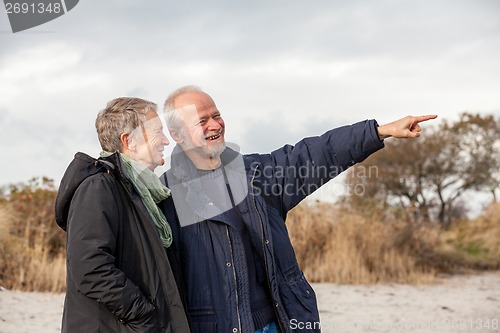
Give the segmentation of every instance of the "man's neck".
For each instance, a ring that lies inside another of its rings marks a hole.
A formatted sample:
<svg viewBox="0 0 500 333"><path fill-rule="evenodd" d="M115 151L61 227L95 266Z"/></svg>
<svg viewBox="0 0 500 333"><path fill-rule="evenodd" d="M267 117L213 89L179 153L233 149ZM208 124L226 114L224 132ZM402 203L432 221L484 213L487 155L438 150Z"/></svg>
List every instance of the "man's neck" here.
<svg viewBox="0 0 500 333"><path fill-rule="evenodd" d="M193 163L196 168L200 170L214 170L221 166L222 164L221 160L220 155L212 157L213 156L201 156L191 150L185 152L188 157Z"/></svg>

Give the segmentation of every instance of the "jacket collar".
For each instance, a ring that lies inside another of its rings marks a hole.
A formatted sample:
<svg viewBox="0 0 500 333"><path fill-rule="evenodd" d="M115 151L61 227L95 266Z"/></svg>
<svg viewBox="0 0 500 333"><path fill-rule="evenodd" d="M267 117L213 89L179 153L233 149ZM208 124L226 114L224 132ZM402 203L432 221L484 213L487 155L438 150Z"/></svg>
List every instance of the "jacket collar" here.
<svg viewBox="0 0 500 333"><path fill-rule="evenodd" d="M203 191L202 184L198 170L187 156L179 145L176 145L172 153L170 172L167 172L168 181L168 185L172 190L173 199L180 218L183 214L183 210L188 208L199 218L193 217L199 221L216 218L222 222L226 222L224 216L220 209L214 205L208 195ZM244 170L232 170L238 168L238 163L230 163L243 156L231 148L226 148L221 155L222 166L228 173L234 171L244 172ZM183 220L180 225L184 225Z"/></svg>
<svg viewBox="0 0 500 333"><path fill-rule="evenodd" d="M191 160L188 157L183 150L180 145L176 144L172 153L171 164L172 162L171 170L172 174L180 181L188 181L191 179L198 177L198 171ZM231 162L235 160L240 154L236 151L228 147L222 152L221 156L222 166L226 168L231 167Z"/></svg>

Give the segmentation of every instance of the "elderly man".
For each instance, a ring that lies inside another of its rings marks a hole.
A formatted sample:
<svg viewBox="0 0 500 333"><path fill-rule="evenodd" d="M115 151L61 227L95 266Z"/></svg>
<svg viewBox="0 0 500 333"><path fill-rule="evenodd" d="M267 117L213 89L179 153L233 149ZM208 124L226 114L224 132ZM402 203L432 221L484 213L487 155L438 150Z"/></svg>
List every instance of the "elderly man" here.
<svg viewBox="0 0 500 333"><path fill-rule="evenodd" d="M172 155L172 166L160 179L172 189L173 196L162 203L162 208L172 226L181 263L187 296L187 310L191 319L192 331L201 333L310 332L320 332L319 316L315 294L299 268L285 224L286 213L312 192L342 171L364 159L384 146L383 139L393 136L400 138L416 138L420 131L419 123L437 116L407 117L383 126L371 120L331 130L320 136L303 139L294 146L287 145L269 154L242 155L225 145L225 123L212 98L197 87L187 86L172 93L165 102L165 111L170 134L177 143Z"/></svg>
<svg viewBox="0 0 500 333"><path fill-rule="evenodd" d="M103 151L100 159L96 160L82 153L77 153L62 180L56 203L56 220L60 227L67 231L67 290L63 315L62 332L74 333L105 332L123 332L166 333L189 332L189 326L167 252L171 252L172 236L170 225L156 204L169 195L170 190L160 183L153 170L164 163L163 154L164 146L170 144L165 135L154 103L142 99L124 97L112 100L98 115L95 123L99 140Z"/></svg>

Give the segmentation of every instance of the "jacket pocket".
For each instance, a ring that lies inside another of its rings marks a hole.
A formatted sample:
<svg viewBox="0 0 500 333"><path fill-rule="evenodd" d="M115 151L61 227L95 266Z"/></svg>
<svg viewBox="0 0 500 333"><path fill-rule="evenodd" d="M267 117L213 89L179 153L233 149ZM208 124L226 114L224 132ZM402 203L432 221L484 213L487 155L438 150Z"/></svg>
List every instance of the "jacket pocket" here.
<svg viewBox="0 0 500 333"><path fill-rule="evenodd" d="M104 304L100 303L98 304L99 312L99 319L98 328L97 332L101 333L108 332L112 333L113 332L121 332L121 325L118 320L118 318L107 309ZM91 321L97 319L91 315L88 320ZM87 327L88 331L93 329Z"/></svg>
<svg viewBox="0 0 500 333"><path fill-rule="evenodd" d="M316 311L317 307L316 296L314 291L310 285L305 278L304 273L300 271L299 276L288 284L291 291L302 305L305 309L312 313Z"/></svg>
<svg viewBox="0 0 500 333"><path fill-rule="evenodd" d="M152 306L152 311L146 313L143 317L137 318L133 320L128 321L118 320L120 324L120 332L149 333L158 333L163 331L158 311L155 305L155 300L151 297L148 299Z"/></svg>
<svg viewBox="0 0 500 333"><path fill-rule="evenodd" d="M206 308L191 308L188 310L191 321L191 325L192 333L218 333L215 313L212 309Z"/></svg>
<svg viewBox="0 0 500 333"><path fill-rule="evenodd" d="M149 314L144 318L137 320L127 322L125 325L128 329L127 332L153 333L163 332L160 322L156 309L155 311Z"/></svg>
<svg viewBox="0 0 500 333"><path fill-rule="evenodd" d="M307 322L311 323L311 327L316 327L319 322L319 314L318 312L316 296L312 288L305 278L303 272L296 266L286 272L283 280L280 284L280 294L282 297L283 305L290 320L294 320L305 323Z"/></svg>

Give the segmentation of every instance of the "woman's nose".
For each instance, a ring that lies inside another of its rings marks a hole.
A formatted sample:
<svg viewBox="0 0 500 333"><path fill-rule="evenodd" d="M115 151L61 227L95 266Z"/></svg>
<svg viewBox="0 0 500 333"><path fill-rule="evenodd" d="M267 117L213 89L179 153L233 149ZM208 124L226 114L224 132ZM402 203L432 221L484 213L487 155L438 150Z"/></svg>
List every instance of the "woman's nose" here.
<svg viewBox="0 0 500 333"><path fill-rule="evenodd" d="M170 143L170 142L165 134L163 134L162 143L164 145L169 145Z"/></svg>

